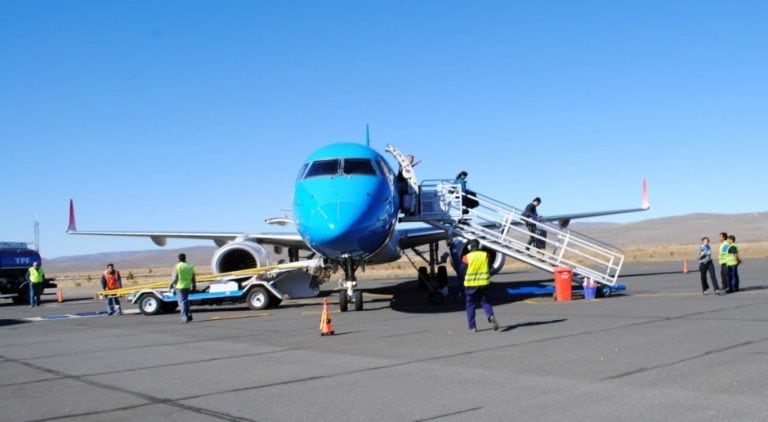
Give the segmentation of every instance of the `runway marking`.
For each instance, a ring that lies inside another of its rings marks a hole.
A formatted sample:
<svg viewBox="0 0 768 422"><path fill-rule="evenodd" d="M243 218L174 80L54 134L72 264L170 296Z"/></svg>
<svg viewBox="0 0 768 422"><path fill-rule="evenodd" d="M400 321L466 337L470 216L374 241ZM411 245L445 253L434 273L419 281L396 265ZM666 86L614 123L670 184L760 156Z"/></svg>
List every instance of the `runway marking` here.
<svg viewBox="0 0 768 422"><path fill-rule="evenodd" d="M550 298L542 298L538 299L534 298L535 299L527 299L520 302L523 303L533 305L549 305L560 304L563 302L558 302ZM595 299L587 301L585 300L577 299L570 302L601 302L603 299Z"/></svg>
<svg viewBox="0 0 768 422"><path fill-rule="evenodd" d="M256 314L243 315L231 316L215 316L210 319L211 320L230 320L250 318L257 318L266 317L270 315L270 313L260 313ZM203 322L205 321L200 321Z"/></svg>
<svg viewBox="0 0 768 422"><path fill-rule="evenodd" d="M106 311L87 311L85 312L79 312L64 314L50 314L37 317L32 317L24 318L23 320L32 322L49 321L62 320L66 319L87 318L115 316L118 315L108 315ZM129 315L140 314L139 310L124 310L122 316Z"/></svg>

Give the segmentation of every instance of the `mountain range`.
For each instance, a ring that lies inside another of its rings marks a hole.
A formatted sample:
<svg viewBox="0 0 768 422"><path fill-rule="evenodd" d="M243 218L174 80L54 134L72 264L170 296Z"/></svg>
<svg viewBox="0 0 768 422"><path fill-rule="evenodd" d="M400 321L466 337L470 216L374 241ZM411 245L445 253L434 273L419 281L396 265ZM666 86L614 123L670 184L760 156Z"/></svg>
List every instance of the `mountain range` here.
<svg viewBox="0 0 768 422"><path fill-rule="evenodd" d="M697 213L680 216L657 218L628 223L575 222L571 225L571 229L606 243L622 247L642 245L697 245L703 236L707 236L716 244L719 231L725 231L735 235L740 243L768 241L768 212L737 214L715 214ZM118 269L123 268L143 269L154 268L169 268L176 262L178 253L183 252L187 254L188 261L200 265L208 265L212 255L216 248L212 246L197 246L180 249L170 249L160 248L149 250L101 253L61 257L45 260L46 269L50 272L100 271L109 263L114 263Z"/></svg>

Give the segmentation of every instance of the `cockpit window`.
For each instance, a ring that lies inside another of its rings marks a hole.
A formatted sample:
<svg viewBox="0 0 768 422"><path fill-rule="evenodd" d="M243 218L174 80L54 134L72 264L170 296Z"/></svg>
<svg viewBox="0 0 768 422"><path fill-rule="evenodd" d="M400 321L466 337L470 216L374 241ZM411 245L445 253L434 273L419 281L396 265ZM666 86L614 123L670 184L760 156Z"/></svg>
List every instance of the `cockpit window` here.
<svg viewBox="0 0 768 422"><path fill-rule="evenodd" d="M316 161L311 164L308 170L305 175L305 179L306 178L321 176L328 176L337 175L339 171L339 160L323 160L319 161Z"/></svg>
<svg viewBox="0 0 768 422"><path fill-rule="evenodd" d="M297 180L301 180L303 177L309 165L309 163L304 163L301 167L299 171L297 176Z"/></svg>
<svg viewBox="0 0 768 422"><path fill-rule="evenodd" d="M347 175L376 175L376 171L371 161L367 159L345 159L344 164L343 173Z"/></svg>

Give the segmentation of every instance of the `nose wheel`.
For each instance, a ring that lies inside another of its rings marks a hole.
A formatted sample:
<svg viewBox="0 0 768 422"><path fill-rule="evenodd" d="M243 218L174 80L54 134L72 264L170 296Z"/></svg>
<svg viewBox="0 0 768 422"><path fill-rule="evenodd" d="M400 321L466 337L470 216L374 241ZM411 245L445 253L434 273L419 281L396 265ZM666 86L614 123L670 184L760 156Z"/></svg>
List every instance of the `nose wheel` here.
<svg viewBox="0 0 768 422"><path fill-rule="evenodd" d="M339 290L339 306L340 312L347 312L349 308L349 304L351 303L355 311L361 311L364 309L363 294L362 290L357 290L351 287Z"/></svg>

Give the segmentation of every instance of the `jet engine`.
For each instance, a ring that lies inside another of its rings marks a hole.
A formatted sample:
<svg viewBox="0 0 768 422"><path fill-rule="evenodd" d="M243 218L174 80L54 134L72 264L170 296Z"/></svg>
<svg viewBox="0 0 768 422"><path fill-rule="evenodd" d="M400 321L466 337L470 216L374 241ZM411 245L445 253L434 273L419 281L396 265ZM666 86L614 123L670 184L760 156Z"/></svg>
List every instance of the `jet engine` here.
<svg viewBox="0 0 768 422"><path fill-rule="evenodd" d="M457 274L460 274L459 265L461 262L461 257L468 253L468 239L461 237L455 237L450 241L449 245L453 267ZM505 263L505 255L489 248L483 248L489 255L490 267L490 271L492 275L496 274L501 271Z"/></svg>
<svg viewBox="0 0 768 422"><path fill-rule="evenodd" d="M249 241L235 241L227 244L217 250L213 255L211 263L211 269L214 274L249 269L264 266L267 262L267 254L264 248L260 244Z"/></svg>

